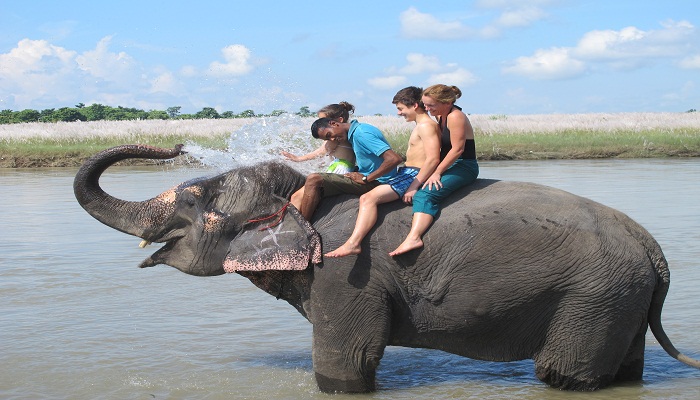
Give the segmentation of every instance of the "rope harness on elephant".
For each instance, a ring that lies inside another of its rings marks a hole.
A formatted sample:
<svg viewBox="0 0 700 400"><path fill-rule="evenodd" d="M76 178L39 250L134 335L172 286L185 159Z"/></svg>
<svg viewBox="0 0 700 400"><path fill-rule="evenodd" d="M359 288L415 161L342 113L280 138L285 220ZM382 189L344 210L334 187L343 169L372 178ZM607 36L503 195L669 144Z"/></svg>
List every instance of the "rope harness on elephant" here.
<svg viewBox="0 0 700 400"><path fill-rule="evenodd" d="M272 228L280 224L288 207L292 202L287 202L281 209L274 213L266 217L255 219L250 219L246 222L252 223L264 221L268 220L275 217L275 216L279 216L277 220L273 223L264 227L258 229L261 231Z"/></svg>

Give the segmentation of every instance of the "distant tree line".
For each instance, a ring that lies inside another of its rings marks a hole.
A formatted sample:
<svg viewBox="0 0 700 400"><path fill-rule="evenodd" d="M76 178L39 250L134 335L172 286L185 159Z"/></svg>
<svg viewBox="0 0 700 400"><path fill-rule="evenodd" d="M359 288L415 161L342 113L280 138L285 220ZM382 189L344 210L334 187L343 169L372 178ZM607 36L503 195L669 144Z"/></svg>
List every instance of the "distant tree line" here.
<svg viewBox="0 0 700 400"><path fill-rule="evenodd" d="M175 119L207 119L242 118L272 116L278 116L288 112L284 110L275 110L268 114L257 114L252 110L246 110L240 113L235 113L231 111L227 111L220 113L212 107L205 107L200 111L193 114L180 114L181 106L170 107L165 110L153 110L145 111L140 109L121 107L113 107L100 104L93 104L89 106L79 102L75 107L64 107L56 109L46 109L39 111L31 109L26 109L21 111L5 110L0 111L0 124L6 124L32 122L60 122L113 120L139 120L158 119L162 120ZM316 115L305 106L293 114L305 117Z"/></svg>

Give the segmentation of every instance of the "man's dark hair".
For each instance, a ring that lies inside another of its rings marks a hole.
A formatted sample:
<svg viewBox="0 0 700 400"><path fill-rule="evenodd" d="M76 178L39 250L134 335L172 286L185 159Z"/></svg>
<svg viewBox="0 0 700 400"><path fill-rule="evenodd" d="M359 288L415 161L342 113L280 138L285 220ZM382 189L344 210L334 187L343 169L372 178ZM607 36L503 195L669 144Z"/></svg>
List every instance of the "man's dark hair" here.
<svg viewBox="0 0 700 400"><path fill-rule="evenodd" d="M422 102L422 97L423 89L418 87L410 86L405 88L398 91L392 100L392 104L396 104L401 103L407 106L410 106L417 103L420 108L424 110L424 106Z"/></svg>
<svg viewBox="0 0 700 400"><path fill-rule="evenodd" d="M312 136L317 139L319 138L319 133L317 132L321 129L328 127L330 123L333 120L330 118L319 118L312 124L311 129Z"/></svg>

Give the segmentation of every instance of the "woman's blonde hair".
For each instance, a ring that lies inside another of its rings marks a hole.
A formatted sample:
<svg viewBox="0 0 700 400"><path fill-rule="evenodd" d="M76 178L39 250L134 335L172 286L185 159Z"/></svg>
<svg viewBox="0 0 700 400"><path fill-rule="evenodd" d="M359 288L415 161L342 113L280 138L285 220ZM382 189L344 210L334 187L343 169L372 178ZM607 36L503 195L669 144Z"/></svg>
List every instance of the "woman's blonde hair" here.
<svg viewBox="0 0 700 400"><path fill-rule="evenodd" d="M436 101L440 103L454 104L458 98L460 98L462 94L461 90L455 86L449 86L442 84L438 84L427 87L423 92L423 95L430 97Z"/></svg>

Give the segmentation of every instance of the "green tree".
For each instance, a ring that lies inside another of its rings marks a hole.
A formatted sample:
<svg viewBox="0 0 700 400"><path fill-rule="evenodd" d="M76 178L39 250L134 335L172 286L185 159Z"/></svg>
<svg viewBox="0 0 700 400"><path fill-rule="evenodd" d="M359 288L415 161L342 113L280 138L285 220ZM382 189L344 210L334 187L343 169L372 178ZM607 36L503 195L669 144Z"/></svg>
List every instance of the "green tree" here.
<svg viewBox="0 0 700 400"><path fill-rule="evenodd" d="M32 109L26 109L19 112L15 113L15 118L16 122L35 122L39 121L40 115L41 114L37 111Z"/></svg>
<svg viewBox="0 0 700 400"><path fill-rule="evenodd" d="M166 111L158 110L149 110L147 114L147 119L153 120L155 119L162 120L166 120L170 118Z"/></svg>
<svg viewBox="0 0 700 400"><path fill-rule="evenodd" d="M204 107L203 109L195 114L195 118L200 119L219 119L220 117L219 113L214 108L210 107Z"/></svg>
<svg viewBox="0 0 700 400"><path fill-rule="evenodd" d="M167 108L166 112L170 118L176 118L180 115L181 107L182 106L175 106Z"/></svg>
<svg viewBox="0 0 700 400"><path fill-rule="evenodd" d="M299 109L299 111L295 114L302 117L310 117L315 115L315 113L312 113L309 108L308 106L304 106Z"/></svg>
<svg viewBox="0 0 700 400"><path fill-rule="evenodd" d="M236 117L234 113L231 111L226 111L220 114L221 118L227 119L234 118Z"/></svg>
<svg viewBox="0 0 700 400"><path fill-rule="evenodd" d="M96 121L103 120L106 118L108 107L99 103L95 103L87 107L81 108L80 111L87 119L89 121Z"/></svg>
<svg viewBox="0 0 700 400"><path fill-rule="evenodd" d="M109 107L105 110L105 114L104 119L107 120L124 120L128 119L126 113L122 107L115 108L111 107Z"/></svg>
<svg viewBox="0 0 700 400"><path fill-rule="evenodd" d="M105 119L110 120L131 120L148 119L148 113L142 110L134 108L128 108L119 106L116 108L108 108L106 111Z"/></svg>
<svg viewBox="0 0 700 400"><path fill-rule="evenodd" d="M7 124L14 123L14 111L10 109L7 109L0 111L0 123L3 124Z"/></svg>
<svg viewBox="0 0 700 400"><path fill-rule="evenodd" d="M249 118L256 117L256 115L254 111L252 110L245 110L237 115L237 118Z"/></svg>
<svg viewBox="0 0 700 400"><path fill-rule="evenodd" d="M53 122L53 115L55 111L56 110L52 108L50 109L45 109L40 112L39 122Z"/></svg>
<svg viewBox="0 0 700 400"><path fill-rule="evenodd" d="M270 116L276 117L286 113L288 113L284 110L273 110L270 114Z"/></svg>
<svg viewBox="0 0 700 400"><path fill-rule="evenodd" d="M82 121L86 121L86 117L75 108L63 107L55 111L52 115L52 121L55 122L62 121L67 122Z"/></svg>
<svg viewBox="0 0 700 400"><path fill-rule="evenodd" d="M148 113L145 111L141 109L133 108L126 108L118 107L123 109L124 110L128 120L144 120L148 118Z"/></svg>

